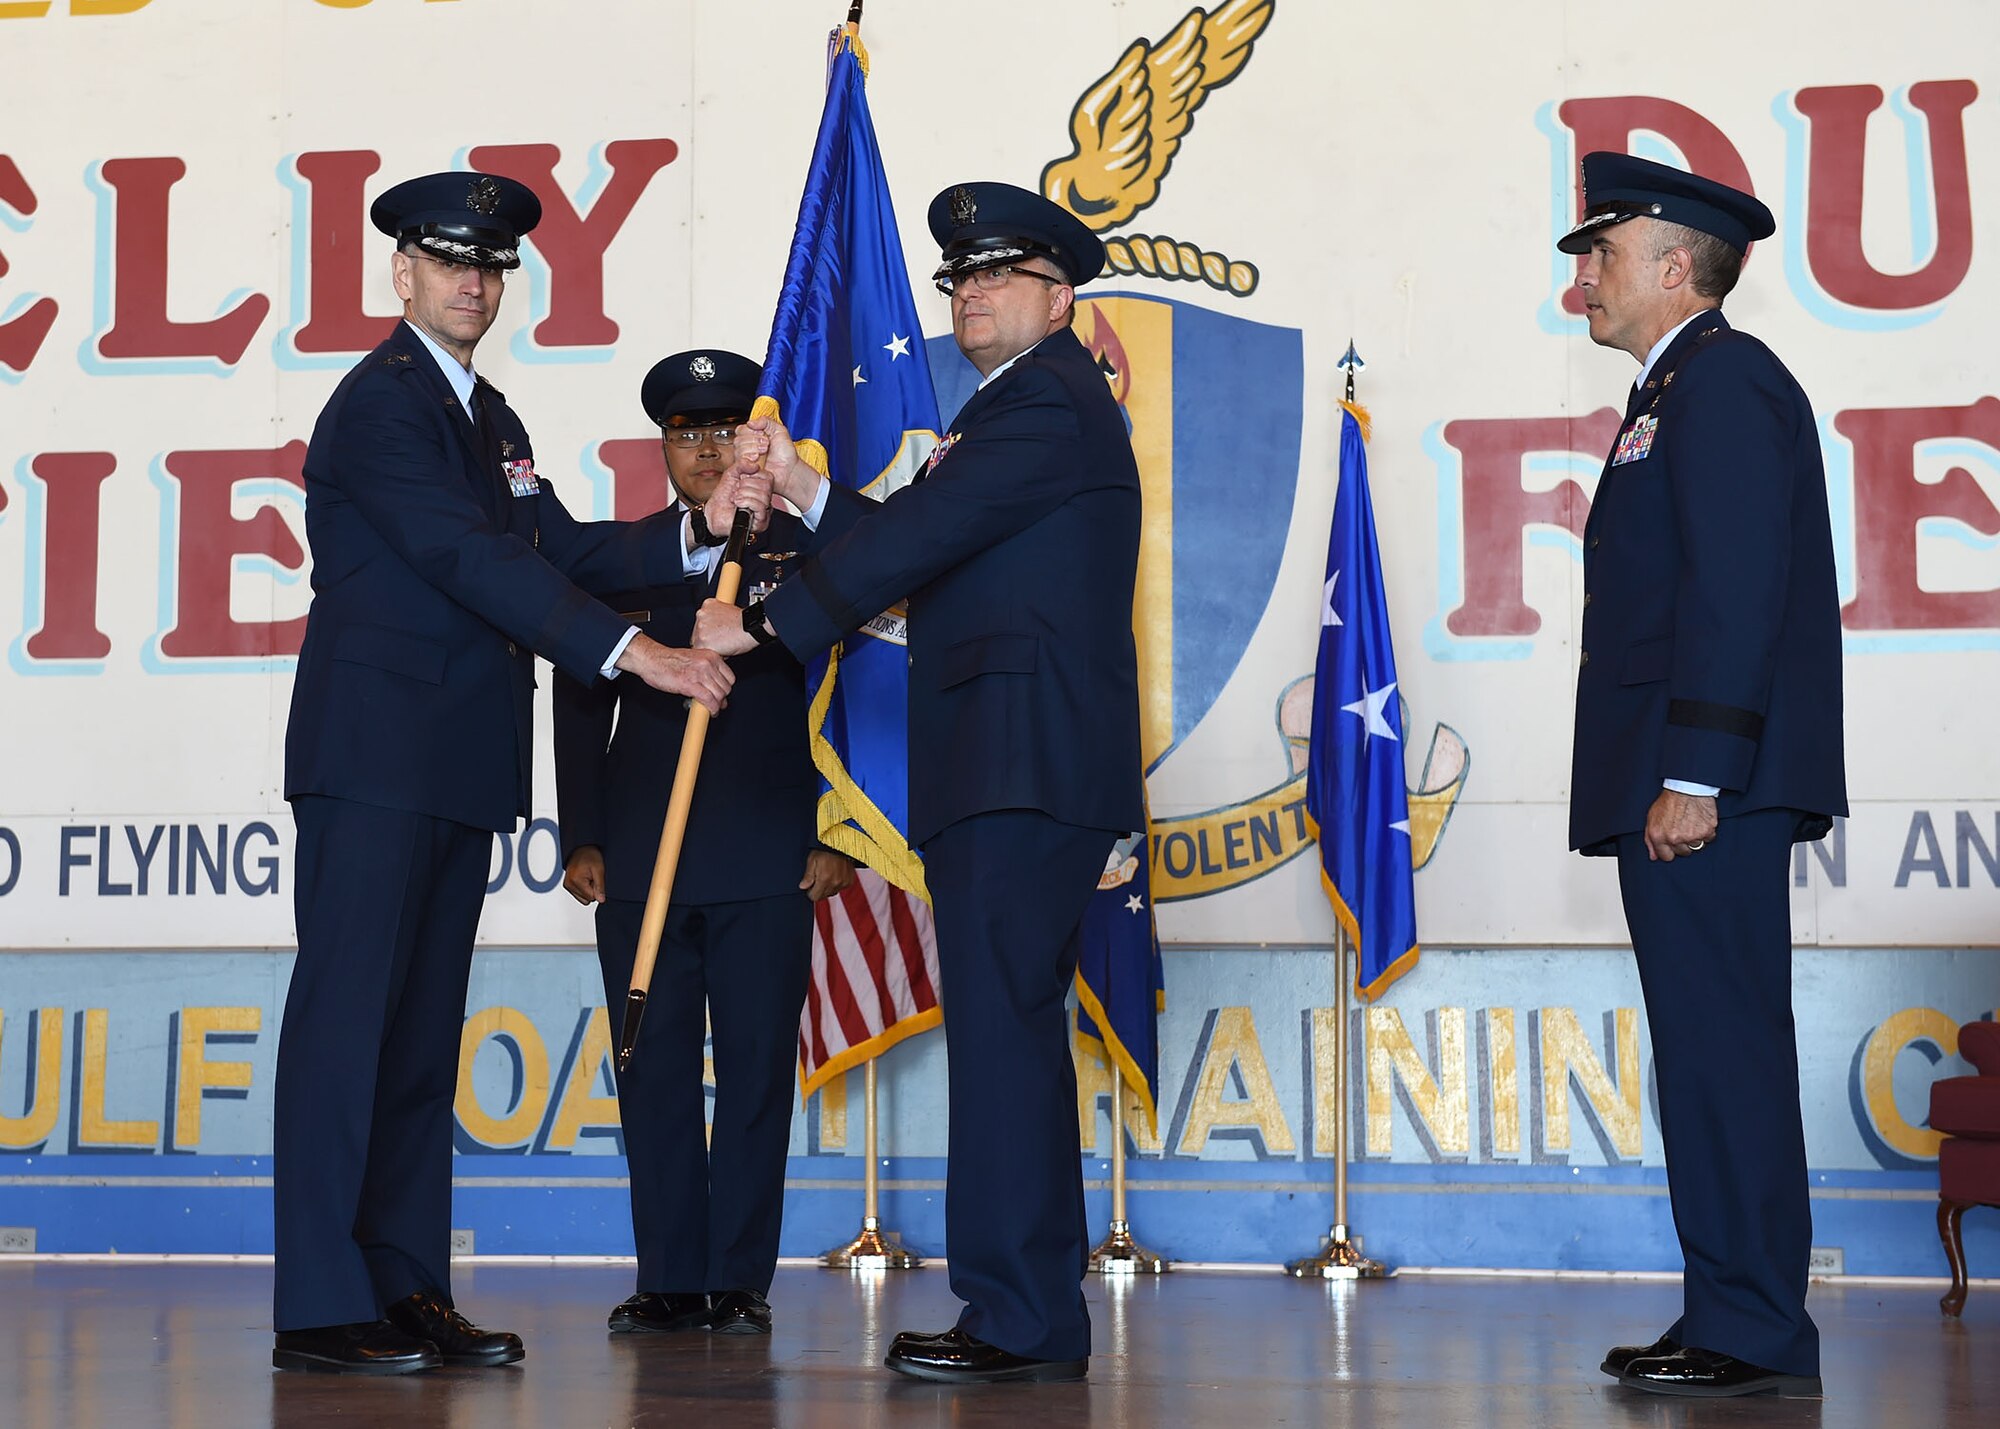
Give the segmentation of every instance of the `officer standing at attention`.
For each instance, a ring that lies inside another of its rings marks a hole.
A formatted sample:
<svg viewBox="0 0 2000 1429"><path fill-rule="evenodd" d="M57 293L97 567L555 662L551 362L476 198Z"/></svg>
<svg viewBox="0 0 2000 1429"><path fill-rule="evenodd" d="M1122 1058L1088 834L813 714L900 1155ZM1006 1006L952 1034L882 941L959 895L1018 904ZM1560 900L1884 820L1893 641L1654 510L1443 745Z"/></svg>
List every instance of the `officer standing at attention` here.
<svg viewBox="0 0 2000 1429"><path fill-rule="evenodd" d="M285 793L295 817L297 957L285 1005L275 1088L276 1367L389 1375L443 1364L500 1365L523 1357L518 1336L479 1331L455 1310L448 1285L453 1105L469 970L494 837L528 812L534 654L585 681L626 671L647 684L719 708L735 676L706 652L666 649L585 593L672 581L689 567L678 524L669 517L631 524L574 522L539 473L523 423L471 366L474 347L496 318L504 275L542 210L531 189L496 175L448 172L403 182L377 199L370 218L397 242L390 266L404 321L342 380L319 416L304 465L313 591L286 735ZM727 525L736 503L768 501L768 482L730 480L720 485L707 515Z"/></svg>
<svg viewBox="0 0 2000 1429"><path fill-rule="evenodd" d="M1643 364L1585 530L1585 588L1571 801L1571 847L1615 859L1650 1025L1671 1201L1685 1262L1684 1315L1651 1345L1612 1348L1602 1368L1630 1388L1673 1394L1820 1393L1820 1341L1805 1307L1811 1229L1791 993L1790 869L1794 842L1822 838L1847 807L1843 767L1841 632L1824 473L1814 413L1800 385L1762 342L1730 327L1719 308L1740 274L1749 244L1774 232L1773 216L1755 197L1680 170L1613 152L1584 156L1585 219L1557 245L1585 259L1578 276L1593 342L1626 351Z"/></svg>
<svg viewBox="0 0 2000 1429"><path fill-rule="evenodd" d="M938 1335L899 1335L886 1361L893 1370L940 1382L1076 1379L1086 1374L1091 1332L1080 1285L1088 1254L1072 1059L1064 1004L1077 963L1077 929L1115 839L1144 825L1132 608L1140 534L1141 489L1124 419L1096 363L1071 330L1076 287L1102 271L1104 248L1087 226L1040 196L1005 184L971 183L945 190L929 208L958 346L984 377L916 482L890 496L771 595L740 610L710 601L697 619L695 644L735 656L775 642L803 662L903 597L908 597L910 839L922 847L936 918L950 1079L947 1244L952 1288L966 1304L956 1326ZM819 483L776 422L761 422L774 491L797 505L817 499ZM867 500L840 488L836 500Z"/></svg>
<svg viewBox="0 0 2000 1429"><path fill-rule="evenodd" d="M768 1335L796 1075L798 1023L810 972L812 904L853 882L854 863L817 842L819 777L809 754L804 667L780 649L738 660L728 714L710 729L702 762L713 774L697 785L652 984L652 999L631 1066L618 1073L620 1115L630 1176L639 1289L608 1318L613 1332L712 1331ZM625 682L587 684L558 674L554 691L555 757L566 888L582 903L597 905L598 945L608 1007L623 1007L686 717L685 701ZM681 352L654 365L641 387L643 409L660 428L675 513L708 562L692 577L611 597L626 618L664 645L687 645L697 610L719 572L721 533L708 529L702 511L739 450L736 428L749 414L761 374L756 362L721 349ZM803 518L776 511L746 549L744 582L751 599L768 593L819 543L825 492ZM704 1010L712 1026L716 1086L712 1141L704 1143Z"/></svg>

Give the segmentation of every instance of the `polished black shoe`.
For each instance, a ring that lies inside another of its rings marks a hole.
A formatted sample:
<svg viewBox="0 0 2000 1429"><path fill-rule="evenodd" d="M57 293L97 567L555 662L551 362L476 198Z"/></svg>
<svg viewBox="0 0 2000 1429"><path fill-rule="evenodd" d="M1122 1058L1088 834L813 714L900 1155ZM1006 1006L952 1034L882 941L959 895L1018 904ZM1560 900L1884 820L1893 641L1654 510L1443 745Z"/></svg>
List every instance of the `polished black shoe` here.
<svg viewBox="0 0 2000 1429"><path fill-rule="evenodd" d="M769 1335L772 1331L772 1315L767 1299L762 1293L754 1290L732 1290L716 1294L712 1300L710 1324L713 1333L729 1335Z"/></svg>
<svg viewBox="0 0 2000 1429"><path fill-rule="evenodd" d="M1042 1360L1014 1354L986 1343L956 1328L930 1340L898 1339L885 1359L886 1367L913 1378L940 1383L984 1383L1008 1381L1050 1382L1080 1380L1087 1375L1088 1360Z"/></svg>
<svg viewBox="0 0 2000 1429"><path fill-rule="evenodd" d="M1733 1397L1760 1394L1801 1397L1820 1397L1823 1393L1821 1377L1793 1375L1767 1369L1721 1353L1694 1347L1685 1347L1669 1355L1641 1357L1630 1361L1618 1382L1625 1387L1661 1394L1694 1397Z"/></svg>
<svg viewBox="0 0 2000 1429"><path fill-rule="evenodd" d="M445 1365L476 1366L498 1366L523 1360L525 1352L520 1336L506 1332L482 1332L432 1290L419 1291L387 1307L387 1320L408 1334L432 1342Z"/></svg>
<svg viewBox="0 0 2000 1429"><path fill-rule="evenodd" d="M892 1346L907 1342L920 1344L933 1343L942 1340L955 1333L957 1329L955 1325L947 1329L936 1332L900 1331L893 1337Z"/></svg>
<svg viewBox="0 0 2000 1429"><path fill-rule="evenodd" d="M708 1297L701 1293L676 1293L640 1292L630 1297L612 1310L606 1323L612 1333L672 1333L706 1329L711 1321Z"/></svg>
<svg viewBox="0 0 2000 1429"><path fill-rule="evenodd" d="M1601 1371L1615 1378L1623 1375L1631 1362L1637 1359L1669 1356L1683 1348L1669 1334L1663 1334L1649 1346L1615 1346L1606 1351L1600 1367Z"/></svg>
<svg viewBox="0 0 2000 1429"><path fill-rule="evenodd" d="M371 1375L396 1375L434 1368L443 1363L438 1350L429 1340L412 1336L388 1320L277 1332L272 1357L273 1367L284 1370Z"/></svg>

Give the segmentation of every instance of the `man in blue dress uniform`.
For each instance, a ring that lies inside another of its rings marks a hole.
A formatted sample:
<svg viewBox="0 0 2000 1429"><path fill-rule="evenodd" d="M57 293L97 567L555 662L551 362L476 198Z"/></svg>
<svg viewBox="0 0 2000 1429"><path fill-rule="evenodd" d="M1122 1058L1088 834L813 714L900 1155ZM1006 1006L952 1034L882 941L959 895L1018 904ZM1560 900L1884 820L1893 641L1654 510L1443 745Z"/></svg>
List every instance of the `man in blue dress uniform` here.
<svg viewBox="0 0 2000 1429"><path fill-rule="evenodd" d="M1088 1257L1074 1079L1064 1002L1078 961L1077 929L1115 839L1144 825L1132 608L1140 532L1141 488L1123 417L1095 361L1071 330L1075 288L1102 271L1103 246L1085 225L1041 196L1001 183L968 183L941 192L929 210L958 345L984 377L917 481L881 503L771 595L740 610L710 602L696 623L696 644L736 656L773 642L805 661L898 600L908 597L910 839L922 847L936 918L950 1074L947 1246L953 1290L967 1303L956 1326L938 1335L899 1335L886 1362L900 1372L942 1382L1073 1379L1086 1374L1091 1334L1080 1285ZM768 426L773 489L795 504L816 499L819 478L796 459L782 428Z"/></svg>
<svg viewBox="0 0 2000 1429"><path fill-rule="evenodd" d="M376 200L370 218L396 241L391 272L405 320L343 379L321 413L304 462L313 592L287 729L285 791L297 825L295 894L298 954L283 1016L275 1096L275 1366L384 1375L448 1364L500 1365L523 1357L518 1336L479 1331L455 1310L449 1288L452 1122L464 1001L494 834L528 812L534 654L582 680L628 676L719 708L734 677L707 652L664 648L587 594L676 579L689 565L678 522L576 523L538 472L523 423L470 364L541 205L529 188L499 176L448 172L399 183ZM737 501L767 500L768 482L728 480L709 514L726 524Z"/></svg>
<svg viewBox="0 0 2000 1429"><path fill-rule="evenodd" d="M610 1313L614 1333L711 1329L719 1333L768 1334L796 1074L797 1027L810 972L812 904L853 882L853 862L817 842L816 807L821 782L809 754L804 668L782 650L766 650L737 661L728 713L710 729L652 983L652 997L631 1065L618 1074L620 1120L629 1168L639 1290ZM598 947L608 1007L623 1007L686 718L685 701L625 682L588 684L558 674L554 692L556 774L566 887L580 902L597 905ZM720 350L694 350L662 359L647 375L640 394L647 416L660 427L675 516L710 559L694 576L612 596L625 617L662 644L684 646L720 566L720 533L710 533L701 512L734 459L737 425L749 416L761 372L751 359ZM753 600L770 592L839 522L825 523L822 504L797 516L777 511L746 548L744 586ZM704 1144L704 1011L711 1024L716 1085L712 1140Z"/></svg>
<svg viewBox="0 0 2000 1429"><path fill-rule="evenodd" d="M1799 384L1763 343L1730 327L1720 310L1752 243L1774 232L1772 214L1752 196L1677 169L1611 152L1584 156L1585 218L1557 246L1586 258L1578 277L1593 342L1627 351L1643 365L1588 516L1571 805L1571 847L1615 859L1648 1014L1672 1207L1686 1263L1684 1315L1651 1345L1612 1348L1602 1368L1631 1388L1674 1394L1819 1393L1819 1336L1804 1306L1811 1230L1792 1006L1789 880L1794 842L1822 838L1847 807L1843 768L1841 631L1822 458L1812 408Z"/></svg>

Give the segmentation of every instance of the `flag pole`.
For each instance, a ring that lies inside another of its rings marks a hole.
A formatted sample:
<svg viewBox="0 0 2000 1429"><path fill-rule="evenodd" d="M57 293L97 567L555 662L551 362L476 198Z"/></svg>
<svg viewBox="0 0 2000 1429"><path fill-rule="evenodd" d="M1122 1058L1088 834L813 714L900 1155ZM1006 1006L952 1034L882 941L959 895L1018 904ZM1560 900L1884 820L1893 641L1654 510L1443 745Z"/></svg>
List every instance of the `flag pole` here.
<svg viewBox="0 0 2000 1429"><path fill-rule="evenodd" d="M1113 1062L1114 1087L1112 1094L1112 1217L1108 1235L1091 1252L1088 1263L1089 1271L1115 1276L1145 1273L1164 1273L1172 1268L1171 1262L1141 1246L1131 1235L1126 1206L1126 1164L1124 1118L1126 1084L1123 1068Z"/></svg>
<svg viewBox="0 0 2000 1429"><path fill-rule="evenodd" d="M879 1211L879 1180L877 1140L877 1057L869 1057L865 1064L864 1087L864 1212L862 1229L854 1239L823 1254L822 1264L829 1268L856 1270L898 1270L919 1268L923 1258L900 1244L894 1235L881 1229Z"/></svg>
<svg viewBox="0 0 2000 1429"><path fill-rule="evenodd" d="M1292 1277L1349 1280L1385 1278L1389 1272L1382 1263L1363 1256L1356 1239L1351 1236L1347 1210L1348 1162L1347 1152L1348 1062L1346 1043L1348 1028L1348 945L1345 925L1336 917L1335 961L1336 991L1333 1086L1334 1219L1322 1253L1290 1262L1285 1268ZM1352 339L1338 365L1345 370L1345 402L1355 403L1355 372L1363 365Z"/></svg>
<svg viewBox="0 0 2000 1429"><path fill-rule="evenodd" d="M1293 1277L1337 1280L1384 1278L1388 1272L1382 1263L1363 1256L1356 1240L1351 1235L1347 1212L1348 1165L1346 1128L1348 1099L1346 1086L1348 1002L1347 941L1345 931L1336 921L1335 959L1337 988L1334 1042L1334 1115L1333 1153L1335 1170L1334 1219L1323 1252L1288 1263L1287 1270Z"/></svg>
<svg viewBox="0 0 2000 1429"><path fill-rule="evenodd" d="M630 1068L647 1002L689 818L691 804L711 716L706 706L690 702L680 751L641 924L616 1053L616 1068L622 1072ZM732 605L737 597L752 520L749 509L737 509L723 555L715 598Z"/></svg>

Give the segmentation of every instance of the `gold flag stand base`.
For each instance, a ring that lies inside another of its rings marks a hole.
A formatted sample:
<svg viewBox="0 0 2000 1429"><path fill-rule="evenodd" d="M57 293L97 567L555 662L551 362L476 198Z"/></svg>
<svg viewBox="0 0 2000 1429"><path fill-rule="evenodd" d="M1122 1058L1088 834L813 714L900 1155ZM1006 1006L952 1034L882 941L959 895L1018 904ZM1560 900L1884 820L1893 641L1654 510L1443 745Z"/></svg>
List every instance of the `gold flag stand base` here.
<svg viewBox="0 0 2000 1429"><path fill-rule="evenodd" d="M907 1249L890 1233L882 1229L879 1214L879 1171L877 1117L877 1060L871 1057L865 1064L864 1091L864 1215L860 1234L849 1242L826 1252L820 1259L826 1268L858 1270L905 1270L919 1268L924 1263L921 1256Z"/></svg>
<svg viewBox="0 0 2000 1429"><path fill-rule="evenodd" d="M1088 1264L1089 1272L1110 1275L1159 1274L1171 1269L1170 1262L1140 1245L1133 1239L1128 1222L1122 1219L1113 1219L1108 1236L1091 1251Z"/></svg>
<svg viewBox="0 0 2000 1429"><path fill-rule="evenodd" d="M1385 1279L1391 1274L1384 1264L1364 1256L1349 1232L1347 1200L1347 1089L1345 1077L1347 1066L1347 941L1344 928L1337 926L1335 944L1336 1005L1334 1022L1332 1148L1335 1175L1334 1219L1321 1253L1287 1263L1285 1269L1294 1278L1336 1281Z"/></svg>
<svg viewBox="0 0 2000 1429"><path fill-rule="evenodd" d="M822 1263L829 1268L863 1270L898 1270L919 1268L923 1263L921 1256L902 1246L891 1233L883 1231L876 1216L864 1216L862 1229L859 1235L848 1243L830 1250L823 1255Z"/></svg>
<svg viewBox="0 0 2000 1429"><path fill-rule="evenodd" d="M1331 1228L1326 1248L1321 1254L1287 1263L1287 1272L1295 1278L1320 1278L1330 1280L1352 1280L1385 1278L1389 1273L1384 1265L1363 1255L1350 1239L1348 1226L1336 1223Z"/></svg>
<svg viewBox="0 0 2000 1429"><path fill-rule="evenodd" d="M1126 1213L1126 1178L1124 1112L1126 1086L1122 1069L1113 1062L1113 1088L1111 1097L1112 1171L1112 1216L1108 1236L1090 1252L1087 1271L1112 1276L1164 1273L1172 1268L1171 1262L1139 1245L1132 1235Z"/></svg>

